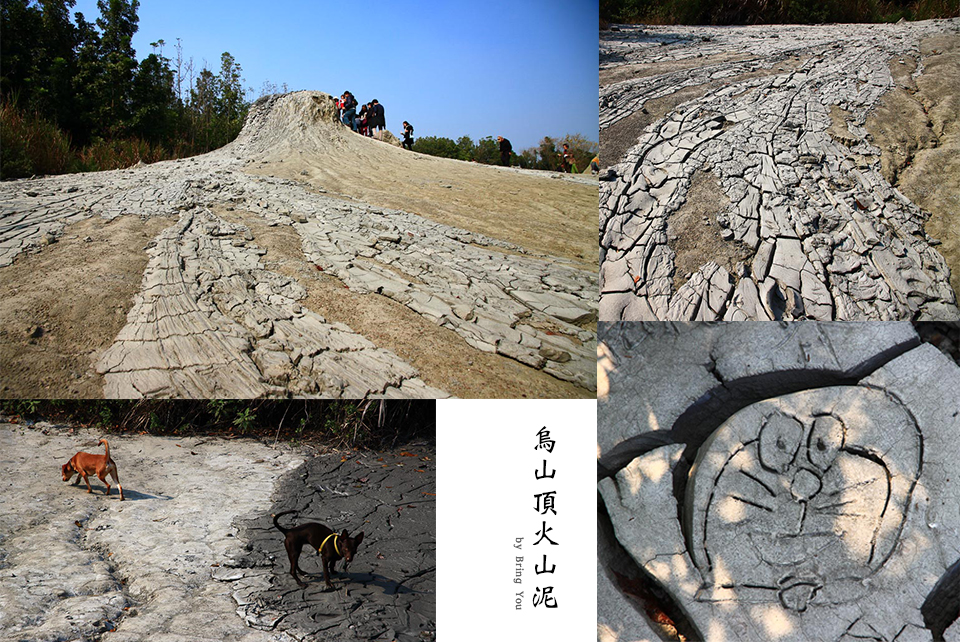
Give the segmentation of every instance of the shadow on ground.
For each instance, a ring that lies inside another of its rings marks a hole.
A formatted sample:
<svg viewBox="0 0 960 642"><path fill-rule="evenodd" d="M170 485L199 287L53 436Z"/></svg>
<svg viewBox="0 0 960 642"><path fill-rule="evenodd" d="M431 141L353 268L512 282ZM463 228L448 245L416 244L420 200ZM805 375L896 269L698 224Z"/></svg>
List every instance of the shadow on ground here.
<svg viewBox="0 0 960 642"><path fill-rule="evenodd" d="M231 582L243 577L243 588L233 594L250 626L263 629L282 629L293 635L320 640L396 640L408 642L434 639L436 610L435 539L435 445L423 442L407 444L406 450L383 453L326 454L310 460L281 479L271 512L242 524L249 553L229 563L220 579ZM325 588L320 559L309 546L304 548L299 561L308 587L300 589L291 576L282 534L274 527L271 515L294 509L300 513L283 517L283 525L317 521L341 533L345 528L352 535L364 531L364 541L345 574L339 561L337 574L331 577L335 590Z"/></svg>

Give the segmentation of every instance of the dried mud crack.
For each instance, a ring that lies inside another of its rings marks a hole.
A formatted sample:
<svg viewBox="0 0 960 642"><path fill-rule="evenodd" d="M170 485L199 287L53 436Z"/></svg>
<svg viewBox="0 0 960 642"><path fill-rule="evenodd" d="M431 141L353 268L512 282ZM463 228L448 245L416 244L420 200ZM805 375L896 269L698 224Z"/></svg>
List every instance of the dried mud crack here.
<svg viewBox="0 0 960 642"><path fill-rule="evenodd" d="M701 27L622 27L601 33L600 127L604 161L612 164L600 186L600 316L602 320L879 320L896 319L951 320L960 317L949 269L956 267L956 232L950 225L959 193L956 187L956 43L960 37L960 23L956 19L893 25L713 28ZM708 201L694 206L711 212L700 227L714 226L722 238L691 254L700 233L674 221L692 199ZM722 195L696 193L696 172L707 172L717 179ZM654 58L662 71L646 69Z"/></svg>
<svg viewBox="0 0 960 642"><path fill-rule="evenodd" d="M304 461L297 453L272 449L252 441L194 437L179 439L146 436L110 436L110 447L125 491L122 503L116 493L104 497L101 482L92 478L93 493L61 481L52 462L65 463L77 450L96 451L97 433L40 423L30 429L0 423L0 457L7 473L7 486L0 501L0 627L6 639L48 641L74 639L94 639L113 642L149 639L170 642L186 639L198 640L289 641L294 638L278 632L269 634L249 628L239 615L228 588L210 576L219 563L244 552L236 521L267 512L278 479Z"/></svg>
<svg viewBox="0 0 960 642"><path fill-rule="evenodd" d="M333 577L335 590L325 589L319 557L305 548L299 561L308 586L300 588L289 574L289 564L281 536L268 514L244 522L243 538L248 542L246 553L226 562L213 577L231 585L238 610L252 627L266 630L281 629L301 640L374 640L408 642L428 642L436 637L435 449L429 444L408 444L403 451L357 454L345 458L337 453L313 458L280 481L277 503L270 510L271 515L294 509L298 514L284 517L294 523L316 521L353 536L362 531L365 535L358 554L346 572Z"/></svg>
<svg viewBox="0 0 960 642"><path fill-rule="evenodd" d="M3 276L2 395L10 397L94 395L116 396L225 397L278 396L368 397L515 396L590 396L595 388L596 277L578 258L535 255L524 247L400 211L327 195L320 185L248 173L243 168L278 162L279 150L307 157L312 167L372 157L382 162L386 179L405 176L406 166L426 163L443 172L446 164L351 134L334 122L332 99L316 92L300 92L259 100L239 138L224 149L199 157L127 170L0 184L0 272ZM381 324L403 331L404 315L416 315L423 335L435 338L436 359L422 359L401 340L374 339L369 320L361 333L344 321L362 321L331 302L321 306L316 282L332 279L353 296L373 295L390 300L377 308ZM560 180L456 163L450 171L469 187L469 176L519 194L546 193L558 185L581 196L591 191L589 181ZM298 238L301 269L292 269L288 233L285 273L252 231L280 227ZM144 231L166 228L145 245L134 238L108 249L97 242L104 227L128 220L141 220ZM85 252L97 256L92 268L116 269L124 287L100 290L90 286L91 275L76 276ZM89 327L63 319L63 308L90 312ZM104 306L127 317L120 329L102 319ZM533 208L508 215L513 218L536 213ZM424 331L423 321L444 332Z"/></svg>

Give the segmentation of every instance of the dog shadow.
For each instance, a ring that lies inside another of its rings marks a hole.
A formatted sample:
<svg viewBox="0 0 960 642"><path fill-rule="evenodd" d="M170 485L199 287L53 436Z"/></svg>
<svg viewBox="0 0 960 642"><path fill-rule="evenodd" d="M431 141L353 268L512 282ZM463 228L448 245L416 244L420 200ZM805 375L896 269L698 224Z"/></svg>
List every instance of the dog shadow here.
<svg viewBox="0 0 960 642"><path fill-rule="evenodd" d="M414 590L384 576L373 573L355 572L345 572L339 571L330 577L335 587L361 584L365 587L372 586L382 587L385 595L398 595L416 593ZM323 587L323 572L319 569L315 574L302 569L301 575L319 577L318 584ZM313 577L307 585L313 585Z"/></svg>
<svg viewBox="0 0 960 642"><path fill-rule="evenodd" d="M124 489L123 493L124 501L135 501L152 499L169 500L173 497L166 495L154 495L137 491L136 490ZM116 487L111 485L110 495L104 495L105 486L96 484L91 481L92 494L111 499L119 499L119 493ZM75 487L81 489L86 493L86 487L82 482Z"/></svg>
<svg viewBox="0 0 960 642"><path fill-rule="evenodd" d="M173 499L172 496L166 495L154 495L133 490L124 489L124 495L125 501L130 500L136 501L138 500L157 499L166 501Z"/></svg>
<svg viewBox="0 0 960 642"><path fill-rule="evenodd" d="M418 592L392 579L373 573L351 573L351 578L365 585L371 585L381 587L386 595L399 595L415 593Z"/></svg>

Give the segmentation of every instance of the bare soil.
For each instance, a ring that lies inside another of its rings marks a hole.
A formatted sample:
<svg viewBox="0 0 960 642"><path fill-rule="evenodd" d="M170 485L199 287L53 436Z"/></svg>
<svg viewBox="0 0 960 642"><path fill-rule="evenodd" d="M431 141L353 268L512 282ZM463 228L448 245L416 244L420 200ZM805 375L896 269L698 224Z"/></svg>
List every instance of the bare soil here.
<svg viewBox="0 0 960 642"><path fill-rule="evenodd" d="M87 398L102 396L102 378L92 369L103 350L109 347L124 324L134 296L138 292L148 259L144 247L162 230L173 222L167 218L142 219L135 216L123 216L110 221L95 216L66 228L60 241L43 248L42 252L20 255L13 264L3 269L0 290L0 368L4 375L0 398L66 397Z"/></svg>
<svg viewBox="0 0 960 642"><path fill-rule="evenodd" d="M910 57L892 59L889 64L898 88L886 94L881 104L871 114L865 125L882 152L881 161L884 177L930 215L924 231L943 244L936 248L944 257L951 271L950 284L960 294L960 98L956 89L960 86L960 36L943 35L926 39L921 43L924 71L915 81L911 76L918 62Z"/></svg>
<svg viewBox="0 0 960 642"><path fill-rule="evenodd" d="M694 175L687 199L681 208L668 218L667 232L670 246L676 253L675 260L674 288L679 289L688 279L689 274L697 272L707 256L732 274L737 263L746 260L753 253L740 243L732 243L721 239L721 229L716 220L716 215L729 205L729 200L722 190L715 176L709 172L697 171Z"/></svg>

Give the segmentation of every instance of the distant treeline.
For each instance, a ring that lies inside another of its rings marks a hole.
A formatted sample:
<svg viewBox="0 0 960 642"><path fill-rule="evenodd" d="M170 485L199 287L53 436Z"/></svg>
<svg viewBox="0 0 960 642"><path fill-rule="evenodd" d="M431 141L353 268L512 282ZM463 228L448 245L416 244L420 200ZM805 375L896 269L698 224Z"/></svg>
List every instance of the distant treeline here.
<svg viewBox="0 0 960 642"><path fill-rule="evenodd" d="M222 54L219 74L205 68L196 70L192 59L184 60L180 39L173 48L174 58L164 56L165 41L150 43L155 52L138 61L131 41L138 28L138 0L97 0L101 16L92 24L79 12L69 17L76 0L0 0L2 15L0 47L0 128L0 178L12 178L41 174L112 169L137 163L189 156L218 148L236 137L242 127L249 106L241 82L241 67L228 52Z"/></svg>
<svg viewBox="0 0 960 642"><path fill-rule="evenodd" d="M544 137L538 147L524 149L519 154L512 152L510 158L510 165L524 168L557 171L560 166L560 152L564 143L568 144L575 158L578 172L589 171L590 160L598 154L598 143L589 140L578 134L569 134L559 138ZM463 136L455 141L444 137L424 137L415 139L413 150L424 154L494 165L500 164L499 143L492 137L483 137L475 143L469 136Z"/></svg>
<svg viewBox="0 0 960 642"><path fill-rule="evenodd" d="M901 19L912 20L956 17L960 12L960 0L600 0L601 29L611 23L732 25L737 24L795 24L895 22Z"/></svg>

